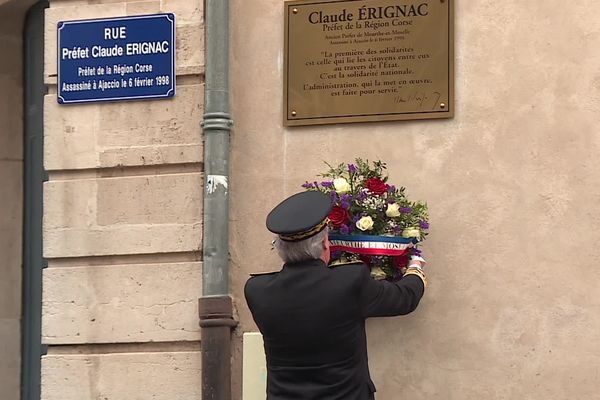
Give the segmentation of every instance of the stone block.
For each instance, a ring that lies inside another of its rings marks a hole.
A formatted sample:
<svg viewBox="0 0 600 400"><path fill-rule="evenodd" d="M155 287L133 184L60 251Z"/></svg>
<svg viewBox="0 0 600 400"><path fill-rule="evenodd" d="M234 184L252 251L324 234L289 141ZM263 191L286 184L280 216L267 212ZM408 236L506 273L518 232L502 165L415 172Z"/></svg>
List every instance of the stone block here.
<svg viewBox="0 0 600 400"><path fill-rule="evenodd" d="M102 4L121 3L125 2L128 6L129 4L142 3L146 3L151 0L52 0L52 8L68 7L77 6L83 5L83 6L92 4L93 5ZM187 1L185 0L175 0L178 1Z"/></svg>
<svg viewBox="0 0 600 400"><path fill-rule="evenodd" d="M123 103L104 103L101 107L93 105L71 106L67 107L58 105L54 95L47 95L45 101L45 166L46 170L101 168L119 166L131 166L201 162L203 155L200 122L202 121L204 85L188 85L178 87L176 97L171 100L157 100Z"/></svg>
<svg viewBox="0 0 600 400"><path fill-rule="evenodd" d="M0 97L0 119L2 123L0 130L0 162L3 160L10 160L23 159L23 91L20 77L0 73L0 93L6 94Z"/></svg>
<svg viewBox="0 0 600 400"><path fill-rule="evenodd" d="M22 181L23 167L20 161L0 161L0 270L0 318L14 318L18 320L21 314L21 297L22 233L23 216L22 211Z"/></svg>
<svg viewBox="0 0 600 400"><path fill-rule="evenodd" d="M43 342L47 344L115 343L178 341L200 340L200 329L198 323L197 301L201 293L201 262L189 263L161 264L52 268L44 270L43 320L42 324Z"/></svg>
<svg viewBox="0 0 600 400"><path fill-rule="evenodd" d="M47 400L106 400L196 400L201 398L201 356L199 352L177 352L175 353L132 353L110 354L51 355L42 357L42 399Z"/></svg>
<svg viewBox="0 0 600 400"><path fill-rule="evenodd" d="M200 162L203 157L203 149L201 144L192 144L188 145L174 145L144 146L110 149L106 149L100 154L99 165L131 166L148 165L161 165L177 163L195 163Z"/></svg>
<svg viewBox="0 0 600 400"><path fill-rule="evenodd" d="M46 182L44 189L45 208L44 223L44 254L47 258L126 254L146 254L170 252L197 251L201 245L202 177L199 173L166 175L57 181Z"/></svg>
<svg viewBox="0 0 600 400"><path fill-rule="evenodd" d="M203 1L199 0L162 0L161 12L170 12L175 14L177 19L177 23L182 25L203 23Z"/></svg>
<svg viewBox="0 0 600 400"><path fill-rule="evenodd" d="M3 54L8 55L16 55L14 56L4 56L0 58L0 75L8 75L19 79L22 75L22 70L23 66L21 57L15 56L22 54L22 48L23 44L22 39L22 33L19 29L12 32L4 32L0 33L1 47Z"/></svg>
<svg viewBox="0 0 600 400"><path fill-rule="evenodd" d="M160 13L161 9L160 2L159 0L155 0L151 1L131 2L126 3L126 15L143 15Z"/></svg>
<svg viewBox="0 0 600 400"><path fill-rule="evenodd" d="M21 255L22 253L20 232L15 233L14 231L0 229L0 253L1 257L0 262L0 318L13 318L17 319L21 317L21 306L22 300L21 296L22 280L22 264Z"/></svg>
<svg viewBox="0 0 600 400"><path fill-rule="evenodd" d="M44 250L44 257L49 258L76 257L111 255L164 253L188 251L199 251L201 247L202 228L200 223L189 225L145 225L125 227L91 228L48 230L44 232L44 242L46 246Z"/></svg>
<svg viewBox="0 0 600 400"><path fill-rule="evenodd" d="M0 318L0 360L3 360L0 363L0 399L7 400L18 400L20 397L20 370L21 366L20 349L20 322L18 318L12 319L6 319Z"/></svg>
<svg viewBox="0 0 600 400"><path fill-rule="evenodd" d="M0 34L6 34L18 36L20 37L23 29L23 24L27 10L35 3L35 1L29 0L0 0L0 14L2 17L2 24L0 24Z"/></svg>
<svg viewBox="0 0 600 400"><path fill-rule="evenodd" d="M16 160L12 161L0 160L0 225L0 229L15 231L18 236L21 231L22 222L23 181L23 162Z"/></svg>
<svg viewBox="0 0 600 400"><path fill-rule="evenodd" d="M176 37L177 48L176 57L176 65L177 75L188 75L199 74L203 72L205 63L204 56L204 27L200 24L178 25L177 24Z"/></svg>

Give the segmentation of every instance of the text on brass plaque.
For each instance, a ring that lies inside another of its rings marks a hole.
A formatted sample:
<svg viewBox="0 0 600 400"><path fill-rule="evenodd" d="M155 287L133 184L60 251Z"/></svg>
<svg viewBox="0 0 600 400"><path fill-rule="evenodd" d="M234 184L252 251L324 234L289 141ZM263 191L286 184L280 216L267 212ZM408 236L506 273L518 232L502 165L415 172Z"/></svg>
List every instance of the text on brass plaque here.
<svg viewBox="0 0 600 400"><path fill-rule="evenodd" d="M453 117L453 0L417 1L397 0L301 0L285 2L285 11L284 126L355 122L439 118Z"/></svg>

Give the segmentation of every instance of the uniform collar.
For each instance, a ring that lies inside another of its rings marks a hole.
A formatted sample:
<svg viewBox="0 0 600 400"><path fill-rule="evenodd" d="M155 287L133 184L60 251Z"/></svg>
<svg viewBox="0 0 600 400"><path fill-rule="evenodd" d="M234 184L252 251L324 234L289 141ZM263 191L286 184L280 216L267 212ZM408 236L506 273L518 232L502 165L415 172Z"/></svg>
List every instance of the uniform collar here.
<svg viewBox="0 0 600 400"><path fill-rule="evenodd" d="M288 268L305 267L324 267L326 266L323 260L319 259L308 259L310 260L305 260L297 262L291 263L286 263L282 266L285 268L290 267Z"/></svg>

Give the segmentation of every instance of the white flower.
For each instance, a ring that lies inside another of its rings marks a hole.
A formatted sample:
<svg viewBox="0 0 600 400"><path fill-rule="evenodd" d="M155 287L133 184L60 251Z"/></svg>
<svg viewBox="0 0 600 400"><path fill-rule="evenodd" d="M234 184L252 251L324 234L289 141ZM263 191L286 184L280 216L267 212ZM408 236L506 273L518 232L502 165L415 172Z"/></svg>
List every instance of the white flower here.
<svg viewBox="0 0 600 400"><path fill-rule="evenodd" d="M394 203L392 204L388 204L386 212L385 211L386 216L391 217L396 217L400 216L400 212L399 209L400 207L398 203Z"/></svg>
<svg viewBox="0 0 600 400"><path fill-rule="evenodd" d="M416 227L408 227L404 229L402 233L402 237L406 238L410 238L414 237L415 238L420 239L420 229Z"/></svg>
<svg viewBox="0 0 600 400"><path fill-rule="evenodd" d="M351 188L349 184L345 178L342 177L334 179L333 183L335 188L338 193L343 194L349 192Z"/></svg>
<svg viewBox="0 0 600 400"><path fill-rule="evenodd" d="M366 199L361 202L364 208L369 209L375 211L379 210L385 206L386 206L387 200L379 196L373 196Z"/></svg>
<svg viewBox="0 0 600 400"><path fill-rule="evenodd" d="M371 230L373 227L374 223L373 219L369 216L364 216L356 222L356 227L361 230L364 231Z"/></svg>

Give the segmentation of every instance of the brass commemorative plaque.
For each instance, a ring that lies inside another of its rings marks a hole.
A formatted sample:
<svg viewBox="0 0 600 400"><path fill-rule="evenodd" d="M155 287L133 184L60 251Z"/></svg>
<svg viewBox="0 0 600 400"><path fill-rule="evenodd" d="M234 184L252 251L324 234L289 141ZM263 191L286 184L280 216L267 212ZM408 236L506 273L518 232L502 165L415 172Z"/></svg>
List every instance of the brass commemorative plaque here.
<svg viewBox="0 0 600 400"><path fill-rule="evenodd" d="M454 117L453 61L453 0L301 0L285 2L284 126L293 126L355 122L447 118Z"/></svg>

